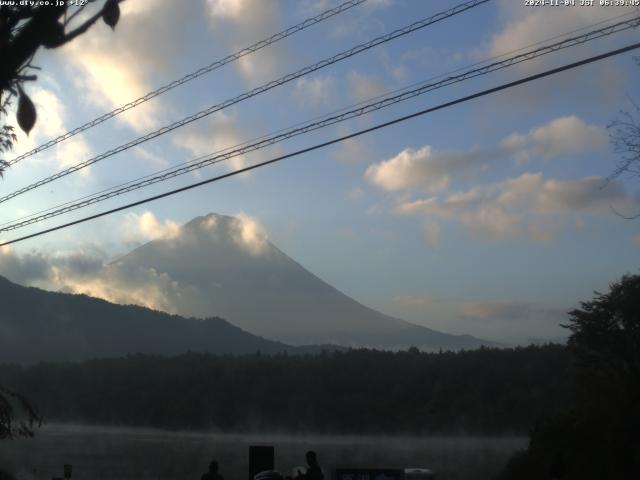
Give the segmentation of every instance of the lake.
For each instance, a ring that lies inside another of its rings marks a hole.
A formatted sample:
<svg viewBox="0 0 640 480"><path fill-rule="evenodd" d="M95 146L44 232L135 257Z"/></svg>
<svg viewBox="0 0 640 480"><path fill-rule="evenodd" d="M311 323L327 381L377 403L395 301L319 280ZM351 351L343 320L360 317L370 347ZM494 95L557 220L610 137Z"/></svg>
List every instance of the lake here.
<svg viewBox="0 0 640 480"><path fill-rule="evenodd" d="M316 451L327 480L335 467L368 467L383 468L426 467L436 472L438 480L486 480L493 477L512 453L526 447L527 439L523 437L440 436L436 437L324 436L272 434L237 434L174 432L150 429L96 427L50 424L39 430L35 438L0 442L0 466L17 474L18 480L47 479L63 476L63 463L73 464L73 478L83 480L114 479L131 480L172 479L199 479L213 457L219 461L221 474L228 480L248 480L248 445L274 445L276 469L287 475L291 473L294 466L304 465L305 452L311 449Z"/></svg>

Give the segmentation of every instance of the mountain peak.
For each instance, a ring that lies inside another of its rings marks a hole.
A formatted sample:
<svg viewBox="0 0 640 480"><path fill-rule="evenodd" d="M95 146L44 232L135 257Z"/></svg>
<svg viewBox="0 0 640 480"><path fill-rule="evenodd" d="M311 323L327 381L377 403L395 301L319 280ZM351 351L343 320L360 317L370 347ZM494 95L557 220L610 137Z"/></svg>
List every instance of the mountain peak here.
<svg viewBox="0 0 640 480"><path fill-rule="evenodd" d="M220 247L224 246L229 249L237 248L256 257L275 247L269 243L267 235L263 227L253 218L243 213L234 216L230 216L212 213L194 218L183 226L175 236L179 238L194 240L202 247L202 243L209 243L216 244Z"/></svg>
<svg viewBox="0 0 640 480"><path fill-rule="evenodd" d="M185 228L197 228L208 229L212 226L218 224L224 224L228 225L238 221L238 217L220 214L213 212L211 212L205 215L196 217L191 220L182 226Z"/></svg>

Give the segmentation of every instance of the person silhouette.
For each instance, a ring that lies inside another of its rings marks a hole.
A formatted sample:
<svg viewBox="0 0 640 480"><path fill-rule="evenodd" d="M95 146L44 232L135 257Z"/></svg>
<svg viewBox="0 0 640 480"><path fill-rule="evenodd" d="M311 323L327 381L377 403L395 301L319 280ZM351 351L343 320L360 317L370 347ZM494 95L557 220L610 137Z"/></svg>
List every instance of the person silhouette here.
<svg viewBox="0 0 640 480"><path fill-rule="evenodd" d="M320 466L318 463L317 456L315 452L310 450L306 454L306 459L308 467L305 473L299 472L298 478L302 480L324 480L324 475Z"/></svg>
<svg viewBox="0 0 640 480"><path fill-rule="evenodd" d="M550 470L550 478L553 480L560 480L565 478L566 472L566 465L564 460L564 456L562 451L557 451L554 456L552 462Z"/></svg>
<svg viewBox="0 0 640 480"><path fill-rule="evenodd" d="M201 480L224 480L222 476L219 474L218 469L219 467L217 461L213 460L209 463L209 468L208 472L202 475Z"/></svg>

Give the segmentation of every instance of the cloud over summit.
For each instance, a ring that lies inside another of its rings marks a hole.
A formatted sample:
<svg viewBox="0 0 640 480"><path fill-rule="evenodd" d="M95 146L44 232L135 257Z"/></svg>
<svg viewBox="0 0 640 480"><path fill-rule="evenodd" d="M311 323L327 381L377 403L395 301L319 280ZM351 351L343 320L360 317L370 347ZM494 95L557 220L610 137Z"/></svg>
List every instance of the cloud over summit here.
<svg viewBox="0 0 640 480"><path fill-rule="evenodd" d="M182 283L166 272L159 271L155 268L131 264L120 260L110 261L106 253L97 247L78 247L72 250L53 254L37 251L20 254L9 246L0 248L0 274L15 282L25 285L38 286L50 290L84 294L121 304L133 304L177 314L177 306L185 301L184 296L196 291L197 287ZM128 213L121 224L122 236L126 243L135 245L152 240L164 241L168 248L179 247L194 241L194 235L203 241L226 246L221 251L230 246L251 256L259 256L266 252L269 245L266 232L257 220L244 213L229 217L211 214L193 221L185 227L170 219L160 220L150 210L140 214Z"/></svg>

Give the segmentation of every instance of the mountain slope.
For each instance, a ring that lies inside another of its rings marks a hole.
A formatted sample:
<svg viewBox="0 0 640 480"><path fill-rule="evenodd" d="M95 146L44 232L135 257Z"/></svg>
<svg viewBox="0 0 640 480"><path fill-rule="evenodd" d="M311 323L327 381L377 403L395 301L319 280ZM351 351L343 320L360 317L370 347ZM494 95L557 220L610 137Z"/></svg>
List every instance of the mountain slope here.
<svg viewBox="0 0 640 480"><path fill-rule="evenodd" d="M88 296L49 292L35 288L19 286L0 276L0 363L30 363L40 361L72 361L92 358L115 357L138 353L174 355L190 351L239 354L259 351L267 353L296 350L286 345L261 338L244 331L219 318L209 318L205 320L185 318L132 305L118 305Z"/></svg>
<svg viewBox="0 0 640 480"><path fill-rule="evenodd" d="M199 217L186 224L172 237L152 241L134 250L113 264L117 268L152 269L158 273L168 275L176 285L169 302L180 315L200 317L221 316L233 324L259 335L293 344L328 343L351 346L367 346L394 348L415 345L426 349L451 348L472 348L492 344L467 335L449 335L387 316L359 303L312 274L273 245L249 221L210 213L205 217Z"/></svg>

